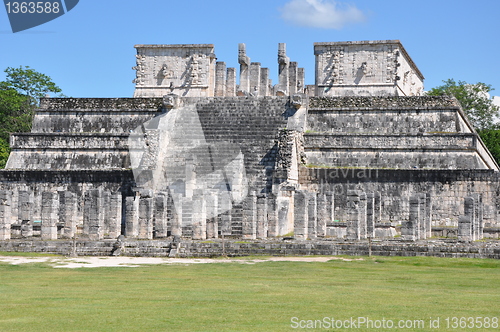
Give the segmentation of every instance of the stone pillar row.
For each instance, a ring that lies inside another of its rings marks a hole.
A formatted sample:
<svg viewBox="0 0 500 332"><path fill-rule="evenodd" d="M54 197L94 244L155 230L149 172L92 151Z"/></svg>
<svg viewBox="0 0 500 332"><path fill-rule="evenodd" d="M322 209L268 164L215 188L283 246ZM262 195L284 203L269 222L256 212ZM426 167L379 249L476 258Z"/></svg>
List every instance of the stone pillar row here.
<svg viewBox="0 0 500 332"><path fill-rule="evenodd" d="M348 190L347 195L347 221L346 238L350 240L357 240L371 238L376 238L375 225L376 222L380 221L380 193L365 193L358 190Z"/></svg>
<svg viewBox="0 0 500 332"><path fill-rule="evenodd" d="M221 235L236 236L246 239L262 239L293 233L298 240L325 236L327 223L334 220L333 194L320 194L303 191L292 191L287 195L279 197L273 194L257 194L254 190L242 201L240 214L226 197L219 197L217 193L206 193L195 190L192 199L185 198L180 194L163 192L155 193L149 190L137 191L134 196L123 197L121 193L115 193L99 188L85 191L79 199L75 193L67 191L52 192L46 191L41 193L39 220L35 217L34 194L23 190L18 193L16 214L13 219L11 211L11 195L9 191L0 191L0 240L7 240L11 238L11 224L21 224L21 237L41 236L43 240L69 239L74 236L96 240L116 238L122 233L129 238L147 239L164 238L171 235L186 237L198 240L217 238ZM234 231L240 223L241 234Z"/></svg>
<svg viewBox="0 0 500 332"><path fill-rule="evenodd" d="M121 234L122 214L122 193L113 193L100 189L92 189L85 192L79 199L75 193L68 191L44 191L35 193L23 190L17 191L17 196L13 199L12 191L0 190L0 240L7 240L12 238L13 227L17 228L15 237L27 238L38 236L43 240L69 239L75 236L87 238L91 240L97 240L105 238L116 238ZM18 204L12 206L13 201Z"/></svg>
<svg viewBox="0 0 500 332"><path fill-rule="evenodd" d="M482 194L474 194L469 196L464 199L464 215L459 217L458 226L458 239L465 241L472 241L479 240L483 238L483 209Z"/></svg>
<svg viewBox="0 0 500 332"><path fill-rule="evenodd" d="M431 195L427 193L420 193L422 194L417 194L410 197L409 206L409 217L408 221L403 222L401 228L401 235L403 239L413 241L426 239L432 237L432 212Z"/></svg>
<svg viewBox="0 0 500 332"><path fill-rule="evenodd" d="M410 197L409 218L408 222L403 222L401 232L403 239L412 240L421 240L426 239L432 236L432 221L431 217L432 213L431 196L428 194L419 194ZM464 198L464 215L460 216L458 222L458 239L465 241L475 241L483 238L483 206L482 195L477 193Z"/></svg>
<svg viewBox="0 0 500 332"><path fill-rule="evenodd" d="M334 195L300 190L285 190L278 195L257 193L253 190L236 209L228 199L214 192L193 191L192 199L184 198L181 194L143 190L136 192L134 196L122 197L122 193L115 193L99 188L85 191L79 200L75 193L67 191L42 191L36 205L33 192L19 191L13 208L11 191L0 190L0 240L10 240L13 234L26 238L39 235L43 240L70 239L74 236L96 240L116 238L122 233L129 238L150 239L178 236L200 240L216 238L222 235L239 237L249 240L289 235L297 239L311 239L328 236L327 225L334 222ZM348 190L347 195L346 238L352 240L375 238L375 223L380 220L380 194ZM401 235L404 240L428 239L431 235L431 196L427 194L417 194L410 197L408 221L402 222ZM464 200L464 215L459 218L458 235L459 240L472 241L483 238L483 207L481 194L473 194Z"/></svg>
<svg viewBox="0 0 500 332"><path fill-rule="evenodd" d="M271 87L273 83L269 77L270 73L268 68L262 68L260 62L251 62L246 53L246 44L240 43L238 53L238 61L240 65L240 69L239 86L237 86L236 73L236 68L227 68L226 63L220 61L216 62L215 73L215 85L214 94L217 98L225 96L229 97L249 95L256 96L289 95L304 92L305 75L304 68L299 68L297 62L291 62L286 55L286 44L280 43L278 47L279 82L275 87Z"/></svg>

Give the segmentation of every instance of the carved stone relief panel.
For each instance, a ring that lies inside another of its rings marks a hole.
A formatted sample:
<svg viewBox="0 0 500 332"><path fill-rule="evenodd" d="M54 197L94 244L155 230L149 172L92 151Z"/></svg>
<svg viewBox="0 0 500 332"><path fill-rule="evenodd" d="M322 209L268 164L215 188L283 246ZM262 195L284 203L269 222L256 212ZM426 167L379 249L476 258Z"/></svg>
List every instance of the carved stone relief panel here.
<svg viewBox="0 0 500 332"><path fill-rule="evenodd" d="M133 70L136 70L136 79L133 80L133 83L140 86L145 84L146 68L146 58L144 55L138 54L136 56L136 66L132 67Z"/></svg>
<svg viewBox="0 0 500 332"><path fill-rule="evenodd" d="M320 84L325 85L343 84L344 70L343 64L344 50L342 47L327 47L318 57L318 68L321 68L320 76L319 80Z"/></svg>
<svg viewBox="0 0 500 332"><path fill-rule="evenodd" d="M181 87L205 87L209 85L209 80L212 51L206 48L188 47L183 46L175 47L170 46L168 47L150 47L138 48L137 62L137 66L133 67L137 72L136 84L146 87L156 87L160 86L180 88Z"/></svg>

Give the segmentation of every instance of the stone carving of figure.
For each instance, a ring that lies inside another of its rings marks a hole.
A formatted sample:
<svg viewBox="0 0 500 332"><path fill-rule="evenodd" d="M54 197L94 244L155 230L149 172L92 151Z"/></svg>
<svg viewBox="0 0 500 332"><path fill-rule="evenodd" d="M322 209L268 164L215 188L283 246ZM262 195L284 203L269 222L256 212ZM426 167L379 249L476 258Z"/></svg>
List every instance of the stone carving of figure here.
<svg viewBox="0 0 500 332"><path fill-rule="evenodd" d="M368 69L367 62L363 62L361 66L361 69L364 75L366 75L368 73Z"/></svg>
<svg viewBox="0 0 500 332"><path fill-rule="evenodd" d="M167 65L165 65L167 64L163 65L162 70L162 74L164 78L173 78L174 74L173 76L173 71L169 69Z"/></svg>
<svg viewBox="0 0 500 332"><path fill-rule="evenodd" d="M290 61L289 57L287 57L286 52L286 45L283 43L279 43L278 48L278 63L281 65L288 65Z"/></svg>
<svg viewBox="0 0 500 332"><path fill-rule="evenodd" d="M303 102L303 99L301 95L296 94L291 97L291 103L294 108L298 109L302 106Z"/></svg>
<svg viewBox="0 0 500 332"><path fill-rule="evenodd" d="M238 52L238 62L240 65L244 65L249 66L250 64L250 59L246 54L246 48L245 44L241 43L237 46L239 47Z"/></svg>
<svg viewBox="0 0 500 332"><path fill-rule="evenodd" d="M192 58L191 67L191 83L192 85L196 85L200 84L199 79L199 75L198 70L199 72L199 66L198 57L195 53Z"/></svg>
<svg viewBox="0 0 500 332"><path fill-rule="evenodd" d="M146 60L146 57L142 55L137 54L136 57L136 66L132 67L133 70L136 70L136 79L133 80L133 83L140 85L144 84L145 71L144 70L144 64Z"/></svg>

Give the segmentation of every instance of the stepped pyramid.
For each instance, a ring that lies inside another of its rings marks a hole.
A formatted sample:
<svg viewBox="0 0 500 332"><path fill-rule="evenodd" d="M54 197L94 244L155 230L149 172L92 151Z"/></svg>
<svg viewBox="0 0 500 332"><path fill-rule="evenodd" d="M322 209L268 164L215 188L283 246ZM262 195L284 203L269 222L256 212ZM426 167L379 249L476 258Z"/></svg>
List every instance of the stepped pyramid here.
<svg viewBox="0 0 500 332"><path fill-rule="evenodd" d="M34 118L32 133L11 135L12 151L5 170L0 172L0 239L40 237L49 240L77 237L90 240L113 239L123 234L128 238L157 239L175 236L194 239L216 238L223 236L247 239L263 239L293 233L296 239L333 237L357 240L372 237L386 238L401 235L410 239L425 239L445 225L464 238L498 234L498 166L468 121L456 100L449 97L428 97L423 95L423 76L399 41L315 43L316 73L315 85L305 85L305 71L287 56L285 43L278 46L278 83L273 85L267 68L262 68L259 62L251 62L244 44L238 46L239 84L236 79L237 70L216 59L214 45L137 45L135 91L134 98L44 98ZM473 211L477 211L472 219L462 219Z"/></svg>

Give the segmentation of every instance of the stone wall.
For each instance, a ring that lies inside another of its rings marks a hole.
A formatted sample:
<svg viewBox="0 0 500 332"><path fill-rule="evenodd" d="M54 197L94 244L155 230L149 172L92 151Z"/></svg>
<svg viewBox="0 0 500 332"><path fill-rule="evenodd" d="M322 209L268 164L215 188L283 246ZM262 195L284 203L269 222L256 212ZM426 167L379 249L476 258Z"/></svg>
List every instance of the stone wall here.
<svg viewBox="0 0 500 332"><path fill-rule="evenodd" d="M329 167L351 167L409 169L416 168L439 169L500 169L464 115L456 99L445 97L389 97L383 98L351 97L349 98L310 98L305 135L305 145L306 163L316 166Z"/></svg>
<svg viewBox="0 0 500 332"><path fill-rule="evenodd" d="M5 207L1 222L3 229L10 228L9 236L5 233L4 238L27 238L43 236L42 226L46 223L57 230L55 238L71 238L74 234L95 239L114 238L120 234L145 239L161 238L175 235L191 238L209 239L224 236L251 239L272 237L292 232L297 239L311 239L324 237L385 238L394 237L399 231L397 226L411 219L411 199L417 193L427 194L426 207L421 215L432 221L431 227L442 226L458 226L461 216L469 215L462 208L465 198L481 193L481 228L497 228L496 192L497 174L491 171L476 172L466 171L414 171L372 170L371 174L363 170L328 170L301 168L301 190L285 187L277 195L252 191L238 204L226 206L223 196L207 196L195 190L192 199L185 198L174 201L173 192L132 191L135 183L130 171L121 173L113 172L69 171L51 172L1 171ZM350 197L357 197L356 210L351 209ZM478 240L482 235L478 234L473 237ZM357 190L355 196L348 193ZM351 214L356 211L356 218Z"/></svg>
<svg viewBox="0 0 500 332"><path fill-rule="evenodd" d="M134 97L159 97L175 91L182 95L192 97L214 97L215 74L216 57L214 51L214 45L210 44L183 44L179 45L135 45L137 51L136 60L137 65L133 68L136 72L136 78L133 82L137 85L134 93Z"/></svg>
<svg viewBox="0 0 500 332"><path fill-rule="evenodd" d="M423 91L423 76L398 40L388 40L386 41L334 42L323 42L314 44L314 53L316 57L316 96L354 96L358 95L369 96L402 96L421 95Z"/></svg>
<svg viewBox="0 0 500 332"><path fill-rule="evenodd" d="M464 214L464 199L476 193L481 193L484 206L484 222L486 227L499 227L498 218L498 173L491 170L406 170L341 168L327 169L301 168L301 188L311 191L335 193L335 201L336 219L345 221L347 217L346 211L348 190L356 189L366 193L380 193L381 201L381 221L386 222L398 222L408 220L410 213L410 197L419 193L432 195L432 226L457 226L459 217Z"/></svg>
<svg viewBox="0 0 500 332"><path fill-rule="evenodd" d="M500 248L497 241L478 243L458 242L454 240L438 240L411 242L396 240L374 241L292 241L288 240L258 241L221 241L191 241L173 242L169 240L126 240L118 243L114 240L98 241L30 241L12 240L0 242L0 251L48 253L69 256L73 254L84 256L108 256L119 253L125 256L141 256L181 258L212 257L234 257L262 255L267 256L278 256L321 255L330 256L341 255L364 256L372 255L377 256L427 256L457 258L481 258L500 259Z"/></svg>

